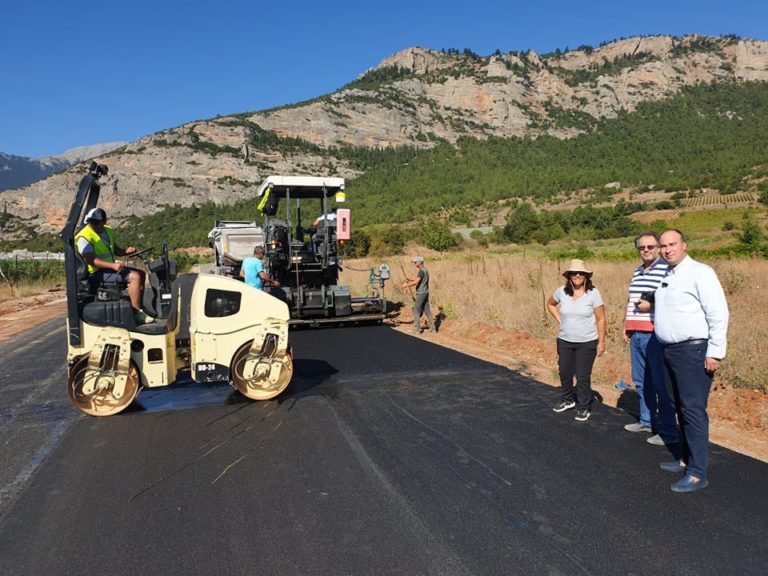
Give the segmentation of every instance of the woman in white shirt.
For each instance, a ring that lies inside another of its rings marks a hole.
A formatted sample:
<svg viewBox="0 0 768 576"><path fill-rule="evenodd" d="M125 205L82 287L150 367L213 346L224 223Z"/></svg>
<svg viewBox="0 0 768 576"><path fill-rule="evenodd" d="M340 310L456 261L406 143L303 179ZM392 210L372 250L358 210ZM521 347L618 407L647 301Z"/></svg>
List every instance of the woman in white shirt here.
<svg viewBox="0 0 768 576"><path fill-rule="evenodd" d="M558 288L548 300L547 307L550 314L558 321L560 328L557 340L558 360L561 385L561 401L552 409L559 413L576 407L576 421L585 421L589 419L592 398L591 375L595 358L604 354L606 325L603 300L599 290L593 286L591 278L593 274L580 259L573 259L563 275L566 279L565 285ZM574 375L577 380L574 387Z"/></svg>

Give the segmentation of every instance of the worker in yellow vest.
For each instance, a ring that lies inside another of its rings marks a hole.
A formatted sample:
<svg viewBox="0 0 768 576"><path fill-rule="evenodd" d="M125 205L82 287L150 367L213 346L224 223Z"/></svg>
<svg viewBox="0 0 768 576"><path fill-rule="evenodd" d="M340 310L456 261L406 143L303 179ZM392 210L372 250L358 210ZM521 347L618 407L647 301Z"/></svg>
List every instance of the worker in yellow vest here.
<svg viewBox="0 0 768 576"><path fill-rule="evenodd" d="M134 319L137 325L147 324L153 322L154 318L146 314L142 309L144 285L144 274L140 271L125 267L124 262L116 260L116 256L124 256L137 252L134 247L121 248L116 242L112 228L106 225L107 217L106 212L100 208L94 208L87 213L84 221L86 225L75 235L76 247L87 264L91 283L110 283L127 284L127 291L134 313Z"/></svg>

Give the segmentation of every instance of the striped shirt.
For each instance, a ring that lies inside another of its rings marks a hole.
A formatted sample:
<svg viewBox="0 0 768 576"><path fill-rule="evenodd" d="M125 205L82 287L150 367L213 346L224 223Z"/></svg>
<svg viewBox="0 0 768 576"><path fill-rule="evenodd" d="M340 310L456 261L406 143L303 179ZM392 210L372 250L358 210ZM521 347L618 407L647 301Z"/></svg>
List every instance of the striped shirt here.
<svg viewBox="0 0 768 576"><path fill-rule="evenodd" d="M629 293L624 327L625 331L654 332L654 311L648 312L640 312L635 305L643 293L648 291L655 292L668 272L669 266L665 260L659 257L646 271L642 265L635 269L629 288Z"/></svg>

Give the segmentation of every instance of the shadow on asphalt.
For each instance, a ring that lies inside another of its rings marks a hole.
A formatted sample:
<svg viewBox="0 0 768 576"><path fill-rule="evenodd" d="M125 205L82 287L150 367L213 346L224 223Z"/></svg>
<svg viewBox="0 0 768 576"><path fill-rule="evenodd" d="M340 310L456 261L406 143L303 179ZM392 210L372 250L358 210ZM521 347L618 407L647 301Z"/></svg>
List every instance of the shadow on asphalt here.
<svg viewBox="0 0 768 576"><path fill-rule="evenodd" d="M196 383L188 374L182 376L171 386L152 389L143 389L133 404L126 408L125 413L176 411L215 406L242 404L252 402L235 390L227 382L207 383ZM294 376L286 391L274 400L280 403L305 393L337 374L338 370L324 360L310 359L297 359L294 364Z"/></svg>

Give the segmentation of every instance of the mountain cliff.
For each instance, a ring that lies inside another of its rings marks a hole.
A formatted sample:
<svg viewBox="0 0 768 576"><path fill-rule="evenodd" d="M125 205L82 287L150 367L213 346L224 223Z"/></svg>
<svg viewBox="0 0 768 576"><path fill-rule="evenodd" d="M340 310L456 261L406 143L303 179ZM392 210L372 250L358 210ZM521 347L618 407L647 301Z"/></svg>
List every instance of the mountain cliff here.
<svg viewBox="0 0 768 576"><path fill-rule="evenodd" d="M335 93L290 106L188 123L135 141L100 159L111 171L102 184L102 204L112 216L148 215L167 205L187 206L208 201L226 205L250 196L264 177L277 172L355 177L361 173L354 160L355 151L404 147L428 148L446 142L453 144L462 138L553 136L566 139L594 129L597 121L634 110L641 102L668 99L684 87L702 83L768 81L768 43L731 37L655 36L617 40L595 48L584 46L572 51L537 54L532 51L479 56L473 53L410 48L389 57ZM60 229L85 166L79 165L20 190L7 191L0 196L8 213L22 218L43 232Z"/></svg>
<svg viewBox="0 0 768 576"><path fill-rule="evenodd" d="M23 157L7 154L0 152L0 192L10 189L23 187L43 179L56 172L72 165L104 154L123 146L127 142L116 142L75 148L68 150L63 154L36 158Z"/></svg>
<svg viewBox="0 0 768 576"><path fill-rule="evenodd" d="M52 159L44 160L17 156L7 154L0 152L0 192L11 189L23 187L40 180L59 170L67 167L71 165L63 161L59 161Z"/></svg>

